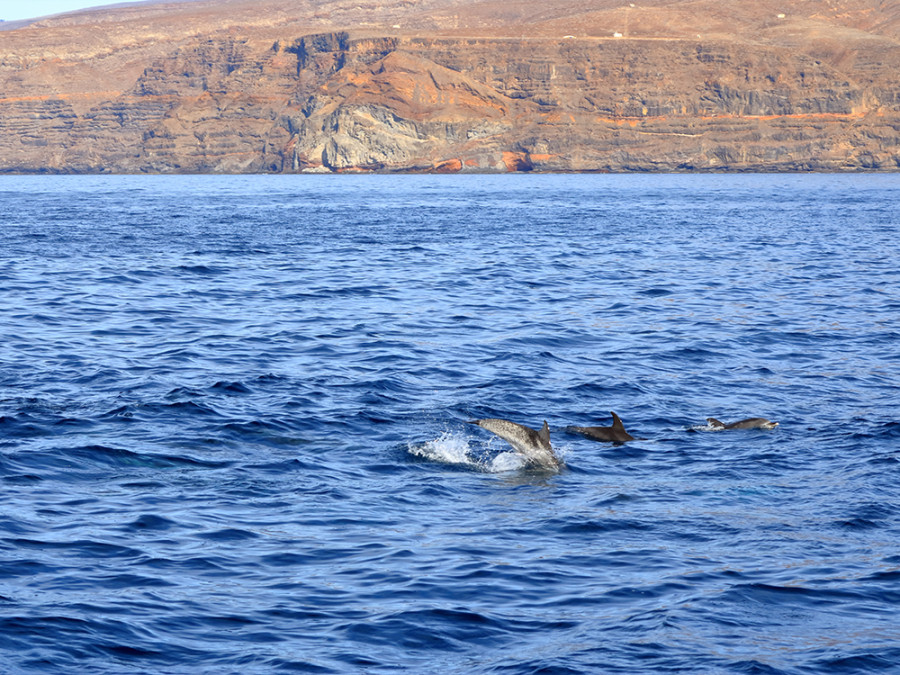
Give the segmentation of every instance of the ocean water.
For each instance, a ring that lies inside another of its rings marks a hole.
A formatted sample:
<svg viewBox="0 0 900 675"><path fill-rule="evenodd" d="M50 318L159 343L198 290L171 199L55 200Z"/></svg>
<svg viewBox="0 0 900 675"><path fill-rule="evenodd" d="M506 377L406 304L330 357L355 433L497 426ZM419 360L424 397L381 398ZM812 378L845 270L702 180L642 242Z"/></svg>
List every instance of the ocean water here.
<svg viewBox="0 0 900 675"><path fill-rule="evenodd" d="M239 176L1 177L0 190L0 672L7 673L658 673L900 673L900 175L517 176ZM565 468L555 473L530 470L506 443L466 421L497 416L537 428L546 420ZM567 425L608 425L613 410L639 440L618 446L567 434ZM762 416L780 422L776 429L712 432L705 419Z"/></svg>

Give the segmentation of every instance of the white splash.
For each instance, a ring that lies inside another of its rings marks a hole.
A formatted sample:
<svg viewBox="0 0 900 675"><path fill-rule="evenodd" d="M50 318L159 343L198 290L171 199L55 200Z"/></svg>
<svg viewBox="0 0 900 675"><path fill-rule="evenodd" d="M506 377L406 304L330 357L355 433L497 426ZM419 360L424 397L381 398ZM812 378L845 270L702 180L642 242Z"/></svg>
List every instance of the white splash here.
<svg viewBox="0 0 900 675"><path fill-rule="evenodd" d="M477 470L492 473L499 473L519 470L525 468L526 464L524 458L514 452L502 452L496 455L486 452L483 444L479 443L477 452L469 445L470 438L462 433L446 431L436 439L419 444L410 443L408 447L410 454L433 461L442 463L467 466Z"/></svg>
<svg viewBox="0 0 900 675"><path fill-rule="evenodd" d="M410 454L432 461L448 464L467 466L475 470L491 473L515 472L528 468L528 463L522 455L509 450L506 442L496 438L489 439L486 443L479 441L473 447L470 443L470 437L461 432L445 431L436 439L420 443L408 443L408 450ZM564 459L568 449L553 448ZM498 445L508 449L497 452Z"/></svg>
<svg viewBox="0 0 900 675"><path fill-rule="evenodd" d="M702 432L716 432L724 430L724 426L716 427L709 424L703 425L694 425L689 428L693 431Z"/></svg>
<svg viewBox="0 0 900 675"><path fill-rule="evenodd" d="M414 455L438 462L453 464L476 464L471 455L467 437L449 432L445 432L436 439L420 444L409 444L409 452Z"/></svg>
<svg viewBox="0 0 900 675"><path fill-rule="evenodd" d="M514 452L504 452L493 457L486 467L486 470L496 473L521 470L526 467L526 462L522 456Z"/></svg>

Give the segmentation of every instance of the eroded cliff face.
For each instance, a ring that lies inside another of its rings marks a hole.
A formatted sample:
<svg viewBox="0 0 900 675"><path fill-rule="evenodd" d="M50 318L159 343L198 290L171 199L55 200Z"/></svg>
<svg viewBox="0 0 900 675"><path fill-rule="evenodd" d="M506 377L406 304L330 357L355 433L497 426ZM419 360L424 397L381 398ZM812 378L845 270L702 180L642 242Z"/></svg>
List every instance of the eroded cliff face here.
<svg viewBox="0 0 900 675"><path fill-rule="evenodd" d="M154 16L140 15L140 31L126 18L115 21L117 41L70 53L48 38L44 52L0 48L0 171L107 172L493 171L892 170L900 169L900 46L897 16L870 0L762 3L755 14L735 2L733 23L744 32L729 34L721 3L701 3L560 3L542 12L523 2L387 2L384 20L400 22L365 29L314 31L330 17L308 15L271 14L200 36L173 23L169 40L149 31ZM12 47L56 29L51 24L0 33ZM70 40L80 30L102 31L101 21L64 24ZM332 2L334 13L347 12L351 24L353 5ZM690 23L688 10L700 13Z"/></svg>
<svg viewBox="0 0 900 675"><path fill-rule="evenodd" d="M457 166L464 170L725 170L898 168L896 91L872 81L861 85L825 61L800 53L787 60L781 50L761 46L750 52L741 45L714 41L634 39L437 39L349 40L345 37L331 41L319 38L301 40L297 49L305 68L318 78L300 114L290 117L293 146L292 169L324 167L329 169Z"/></svg>

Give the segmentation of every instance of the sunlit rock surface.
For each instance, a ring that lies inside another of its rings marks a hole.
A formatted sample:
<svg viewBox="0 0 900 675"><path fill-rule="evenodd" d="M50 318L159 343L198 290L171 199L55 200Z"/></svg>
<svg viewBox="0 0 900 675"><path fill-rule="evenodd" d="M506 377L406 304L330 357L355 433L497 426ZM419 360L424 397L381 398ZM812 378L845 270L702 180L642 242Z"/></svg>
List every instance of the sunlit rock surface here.
<svg viewBox="0 0 900 675"><path fill-rule="evenodd" d="M27 24L17 22L0 29L0 172L42 172L565 171L633 171L900 170L900 5L872 0L795 0L747 3L739 0L572 1L373 0L369 1L237 0L137 5L62 15Z"/></svg>

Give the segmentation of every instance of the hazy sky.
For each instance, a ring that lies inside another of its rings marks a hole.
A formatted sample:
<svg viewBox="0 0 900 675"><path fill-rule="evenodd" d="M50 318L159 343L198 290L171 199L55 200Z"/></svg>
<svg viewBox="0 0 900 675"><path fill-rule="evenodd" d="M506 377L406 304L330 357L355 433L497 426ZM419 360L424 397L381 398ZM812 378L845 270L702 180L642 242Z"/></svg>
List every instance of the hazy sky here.
<svg viewBox="0 0 900 675"><path fill-rule="evenodd" d="M112 0L108 2L103 0L0 0L0 18L7 21L48 15L107 4L114 4Z"/></svg>

